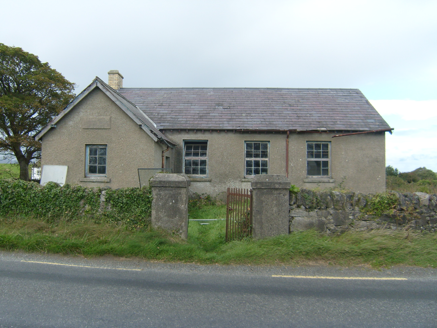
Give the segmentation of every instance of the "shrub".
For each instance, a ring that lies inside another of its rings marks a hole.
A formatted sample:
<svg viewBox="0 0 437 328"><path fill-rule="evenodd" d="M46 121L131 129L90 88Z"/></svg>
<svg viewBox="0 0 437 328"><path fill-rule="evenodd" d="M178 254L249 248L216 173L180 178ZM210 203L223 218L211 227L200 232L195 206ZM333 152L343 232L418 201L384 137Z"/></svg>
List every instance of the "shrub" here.
<svg viewBox="0 0 437 328"><path fill-rule="evenodd" d="M62 187L55 183L49 182L43 187L36 183L19 180L0 180L0 215L7 217L21 216L42 219L50 222L61 219L72 220L83 218L90 218L97 221L106 220L125 223L131 227L143 227L148 225L151 212L152 194L150 189L129 188L113 190L106 190L106 206L102 206L101 199L103 190L73 186L67 184Z"/></svg>
<svg viewBox="0 0 437 328"><path fill-rule="evenodd" d="M396 194L388 192L389 193L382 193L376 194L369 198L366 207L362 210L366 213L378 216L382 216L383 214L387 214L396 207L398 202L398 198Z"/></svg>

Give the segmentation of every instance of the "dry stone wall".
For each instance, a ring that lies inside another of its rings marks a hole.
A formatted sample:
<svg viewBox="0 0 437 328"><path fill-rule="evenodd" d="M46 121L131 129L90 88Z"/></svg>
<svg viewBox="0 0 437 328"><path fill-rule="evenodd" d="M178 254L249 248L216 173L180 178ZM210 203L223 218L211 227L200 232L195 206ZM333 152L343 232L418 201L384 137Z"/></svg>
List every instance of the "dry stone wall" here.
<svg viewBox="0 0 437 328"><path fill-rule="evenodd" d="M433 232L437 232L437 196L419 192L402 194L395 192L381 195L368 195L350 192L343 193L335 191L327 192L318 192L302 189L299 193L295 194L290 193L290 203L289 212L290 232L312 229L328 233L340 233L349 230L360 231L378 229L412 229Z"/></svg>

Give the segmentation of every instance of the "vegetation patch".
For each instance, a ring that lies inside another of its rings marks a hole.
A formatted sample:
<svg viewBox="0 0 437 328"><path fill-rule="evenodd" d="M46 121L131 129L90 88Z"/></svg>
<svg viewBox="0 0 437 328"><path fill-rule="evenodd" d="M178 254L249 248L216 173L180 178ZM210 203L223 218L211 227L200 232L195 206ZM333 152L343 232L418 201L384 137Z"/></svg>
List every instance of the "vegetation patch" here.
<svg viewBox="0 0 437 328"><path fill-rule="evenodd" d="M36 183L19 180L0 180L0 217L17 219L21 218L38 219L44 222L55 223L65 221L70 222L88 220L92 222L111 222L125 225L132 229L148 227L150 223L152 193L150 189L131 188L112 190L93 189L76 186L65 185L61 188L57 183L49 182L43 187Z"/></svg>
<svg viewBox="0 0 437 328"><path fill-rule="evenodd" d="M158 230L153 230L150 226L131 229L126 221L95 221L84 215L81 219L49 221L26 217L0 218L0 248L7 250L21 250L33 252L72 254L87 256L96 256L109 255L125 257L137 257L150 260L173 261L208 264L277 264L300 265L316 261L329 264L346 266L367 264L376 268L387 267L400 264L427 267L437 267L437 235L429 233L418 233L402 231L395 232L383 230L378 230L367 232L346 232L340 235L326 235L310 230L259 240L248 238L238 241L225 243L225 220L216 220L204 225L197 221L189 221L188 241L182 240L177 236ZM189 214L191 219L208 219L221 218L226 209L224 205L204 205Z"/></svg>
<svg viewBox="0 0 437 328"><path fill-rule="evenodd" d="M424 192L430 194L437 194L437 174L431 170L422 167L410 172L401 173L396 169L390 166L386 166L386 182L387 190L394 190L402 193L411 192L409 193L418 192Z"/></svg>
<svg viewBox="0 0 437 328"><path fill-rule="evenodd" d="M368 198L367 205L362 210L365 214L374 215L379 217L385 214L393 214L396 207L398 203L398 198L396 194L392 192L388 192L384 193L380 193Z"/></svg>

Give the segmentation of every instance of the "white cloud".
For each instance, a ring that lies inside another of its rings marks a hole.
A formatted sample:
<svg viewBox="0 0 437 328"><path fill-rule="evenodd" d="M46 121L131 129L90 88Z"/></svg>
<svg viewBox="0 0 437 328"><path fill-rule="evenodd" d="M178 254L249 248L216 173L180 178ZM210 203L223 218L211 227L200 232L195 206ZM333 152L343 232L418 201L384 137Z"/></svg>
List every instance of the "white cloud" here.
<svg viewBox="0 0 437 328"><path fill-rule="evenodd" d="M420 101L412 100L372 100L370 101L375 108L382 116L391 115L399 115L404 120L425 120L437 117L437 100L424 100Z"/></svg>

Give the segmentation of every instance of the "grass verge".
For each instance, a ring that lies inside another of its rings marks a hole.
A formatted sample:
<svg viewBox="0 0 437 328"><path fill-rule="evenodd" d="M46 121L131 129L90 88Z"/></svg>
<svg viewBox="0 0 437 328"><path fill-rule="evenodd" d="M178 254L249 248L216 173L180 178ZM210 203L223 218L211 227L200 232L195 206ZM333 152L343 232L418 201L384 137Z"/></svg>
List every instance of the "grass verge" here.
<svg viewBox="0 0 437 328"><path fill-rule="evenodd" d="M202 225L198 222L190 221L189 228L189 236L187 242L176 236L147 228L132 231L123 225L108 222L104 223L97 223L87 220L68 222L62 219L55 223L26 218L3 219L0 222L0 249L47 253L78 254L86 256L95 256L110 255L124 257L137 257L150 260L227 264L304 264L313 262L347 266L367 264L377 268L401 264L426 267L437 267L437 234L398 232L382 230L367 232L348 232L338 236L328 236L312 231L307 231L261 240L248 239L224 243L225 221L214 221L208 225ZM196 214L190 213L190 218L204 218L219 217L223 215L223 207L205 206Z"/></svg>

